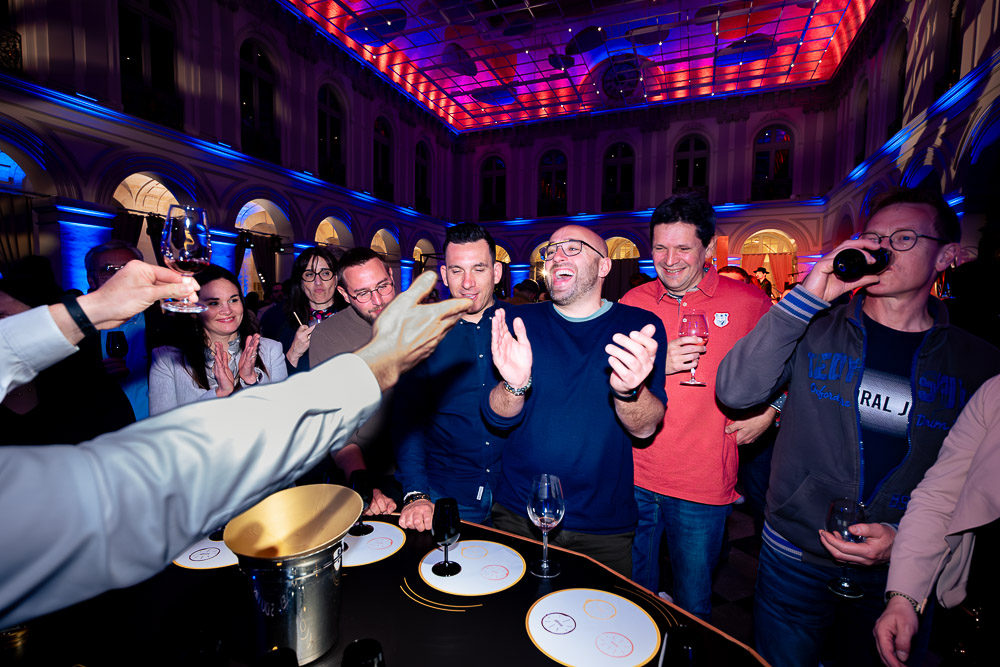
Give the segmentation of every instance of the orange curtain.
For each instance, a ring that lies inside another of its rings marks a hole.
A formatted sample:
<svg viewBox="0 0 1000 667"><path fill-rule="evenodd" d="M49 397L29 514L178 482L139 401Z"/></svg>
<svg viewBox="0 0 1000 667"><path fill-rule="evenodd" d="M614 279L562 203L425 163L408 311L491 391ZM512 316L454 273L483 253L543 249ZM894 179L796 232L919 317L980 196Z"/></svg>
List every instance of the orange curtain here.
<svg viewBox="0 0 1000 667"><path fill-rule="evenodd" d="M785 282L793 282L798 278L792 275L793 269L793 257L790 253L770 254L770 268L771 274L770 278L775 296L779 296L784 290Z"/></svg>

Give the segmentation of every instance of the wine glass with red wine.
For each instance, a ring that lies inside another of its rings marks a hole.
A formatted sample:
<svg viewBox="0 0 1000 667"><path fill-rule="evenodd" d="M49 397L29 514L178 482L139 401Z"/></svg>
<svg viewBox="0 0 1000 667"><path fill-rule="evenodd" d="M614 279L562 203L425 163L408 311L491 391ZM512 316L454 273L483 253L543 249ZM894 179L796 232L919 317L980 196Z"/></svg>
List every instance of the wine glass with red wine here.
<svg viewBox="0 0 1000 667"><path fill-rule="evenodd" d="M704 311L700 310L685 310L682 314L680 319L678 332L680 337L691 336L696 336L702 338L702 344L707 345L709 334L708 322ZM680 385L687 386L706 386L704 382L697 380L695 373L696 368L692 367L690 370L690 379L685 381L680 382Z"/></svg>
<svg viewBox="0 0 1000 667"><path fill-rule="evenodd" d="M211 245L206 213L204 209L187 206L171 205L168 211L161 244L161 250L165 265L172 270L182 275L191 276L207 267L211 256ZM168 299L164 301L164 308L175 312L198 313L206 310L205 306L186 298L182 300Z"/></svg>

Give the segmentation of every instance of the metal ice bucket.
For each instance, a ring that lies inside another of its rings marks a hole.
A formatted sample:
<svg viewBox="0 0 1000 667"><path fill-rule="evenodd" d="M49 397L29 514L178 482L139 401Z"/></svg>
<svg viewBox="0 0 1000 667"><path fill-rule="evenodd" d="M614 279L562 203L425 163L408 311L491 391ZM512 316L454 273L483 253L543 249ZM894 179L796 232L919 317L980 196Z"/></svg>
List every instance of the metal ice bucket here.
<svg viewBox="0 0 1000 667"><path fill-rule="evenodd" d="M289 647L295 651L300 666L317 659L332 648L338 639L342 538L361 514L363 503L358 493L344 487L320 484L290 488L274 494L232 520L225 529L224 542L238 556L240 569L250 578L257 622L257 644L261 653Z"/></svg>

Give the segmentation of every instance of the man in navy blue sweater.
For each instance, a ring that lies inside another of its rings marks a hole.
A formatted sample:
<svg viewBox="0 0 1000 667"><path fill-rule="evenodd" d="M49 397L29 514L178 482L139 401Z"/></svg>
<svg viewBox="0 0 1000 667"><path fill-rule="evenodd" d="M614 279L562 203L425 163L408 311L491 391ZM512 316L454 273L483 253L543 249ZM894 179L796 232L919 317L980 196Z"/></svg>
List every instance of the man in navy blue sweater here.
<svg viewBox="0 0 1000 667"><path fill-rule="evenodd" d="M601 300L601 287L611 267L606 242L590 229L571 225L557 230L541 250L552 302L517 309L511 335L503 310L493 316L492 359L502 378L483 399L483 413L489 425L510 431L502 459L503 467L493 509L495 527L525 536L536 536L525 510L533 476L545 473L560 476L566 500L566 514L561 526L551 537L554 544L583 553L626 576L631 576L631 548L638 514L633 491L632 439L649 439L660 426L665 413L664 356L668 344L660 319L647 311Z"/></svg>

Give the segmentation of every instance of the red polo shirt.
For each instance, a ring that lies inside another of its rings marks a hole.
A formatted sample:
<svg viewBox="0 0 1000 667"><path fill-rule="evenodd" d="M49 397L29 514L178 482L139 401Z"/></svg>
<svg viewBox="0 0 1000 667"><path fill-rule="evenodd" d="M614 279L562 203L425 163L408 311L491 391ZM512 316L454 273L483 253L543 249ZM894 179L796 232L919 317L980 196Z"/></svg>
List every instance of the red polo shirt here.
<svg viewBox="0 0 1000 667"><path fill-rule="evenodd" d="M718 366L737 341L752 329L771 305L770 299L757 287L719 275L714 267L709 267L696 289L685 294L681 302L668 295L661 281L655 280L633 289L621 298L621 303L645 309L654 313L663 321L669 341L677 338L680 311L684 308L704 310L710 327L707 351L701 358L696 373L698 380L705 382L706 387L680 386L680 382L690 377L689 371L666 376L668 402L663 426L649 448L633 448L636 485L659 494L711 505L721 505L733 502L738 496L734 489L737 477L738 457L735 434L725 435L727 420L715 398L715 384Z"/></svg>

